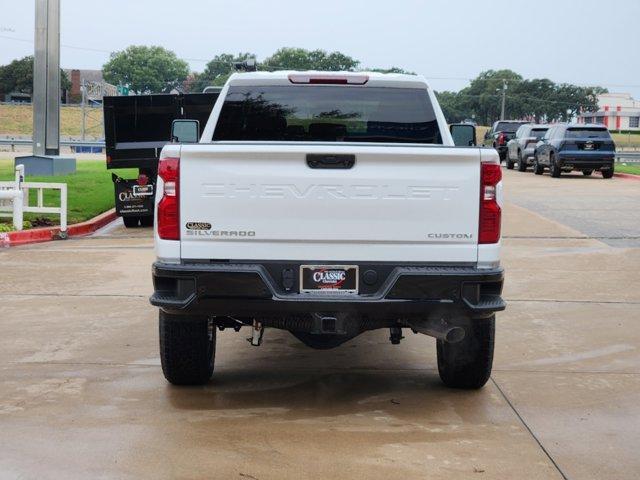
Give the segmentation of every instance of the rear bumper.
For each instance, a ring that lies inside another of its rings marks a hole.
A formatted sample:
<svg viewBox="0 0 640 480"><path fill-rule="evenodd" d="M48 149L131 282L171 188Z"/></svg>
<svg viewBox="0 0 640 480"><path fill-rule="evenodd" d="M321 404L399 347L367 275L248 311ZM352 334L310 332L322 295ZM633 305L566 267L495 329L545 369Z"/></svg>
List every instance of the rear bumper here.
<svg viewBox="0 0 640 480"><path fill-rule="evenodd" d="M614 152L581 154L574 152L559 152L557 161L560 167L572 167L576 169L588 169L613 168L615 157Z"/></svg>
<svg viewBox="0 0 640 480"><path fill-rule="evenodd" d="M261 262L168 264L155 262L152 269L154 292L150 299L151 304L173 314L204 314L208 315L258 317L262 315L292 315L316 312L337 312L356 316L381 319L419 317L435 312L466 317L484 317L504 309L506 305L501 296L504 274L502 269L480 270L473 267L453 267L418 265L394 265L386 263L360 264L361 288L359 294L332 295L312 293L299 293L297 273L300 263ZM326 264L332 262L307 262Z"/></svg>

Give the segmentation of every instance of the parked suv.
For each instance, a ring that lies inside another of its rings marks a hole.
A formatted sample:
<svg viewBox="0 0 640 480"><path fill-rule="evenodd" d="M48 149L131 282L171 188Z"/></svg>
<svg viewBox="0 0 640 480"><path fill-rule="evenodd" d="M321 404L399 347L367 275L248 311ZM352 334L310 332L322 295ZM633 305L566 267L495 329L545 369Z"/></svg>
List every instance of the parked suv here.
<svg viewBox="0 0 640 480"><path fill-rule="evenodd" d="M509 140L515 137L515 133L521 125L528 123L523 121L506 120L495 122L491 128L486 133L484 139L484 145L486 146L495 148L498 152L501 161L505 160L507 156L507 144Z"/></svg>
<svg viewBox="0 0 640 480"><path fill-rule="evenodd" d="M581 170L585 176L591 175L594 170L600 170L604 179L612 178L614 171L615 145L607 128L601 125L593 124L559 124L551 127L540 142L536 146L534 161L534 174L541 175L545 168L549 169L552 177L559 177L563 171Z"/></svg>
<svg viewBox="0 0 640 480"><path fill-rule="evenodd" d="M526 171L528 165L532 164L536 145L542 138L548 129L548 125L525 124L518 128L514 138L508 141L507 146L507 169L513 169L516 162L518 164L518 170L522 172Z"/></svg>

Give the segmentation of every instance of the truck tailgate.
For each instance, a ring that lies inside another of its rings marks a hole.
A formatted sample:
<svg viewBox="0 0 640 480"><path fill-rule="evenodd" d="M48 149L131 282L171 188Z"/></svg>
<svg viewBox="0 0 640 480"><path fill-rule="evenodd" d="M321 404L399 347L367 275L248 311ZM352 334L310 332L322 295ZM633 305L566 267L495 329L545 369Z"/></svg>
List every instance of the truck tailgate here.
<svg viewBox="0 0 640 480"><path fill-rule="evenodd" d="M452 263L477 261L478 249L477 245L480 175L480 149L436 146L347 144L210 143L181 147L180 170L181 259L363 261L374 259L380 261ZM307 154L326 155L353 155L356 161L352 168L311 168L307 162Z"/></svg>

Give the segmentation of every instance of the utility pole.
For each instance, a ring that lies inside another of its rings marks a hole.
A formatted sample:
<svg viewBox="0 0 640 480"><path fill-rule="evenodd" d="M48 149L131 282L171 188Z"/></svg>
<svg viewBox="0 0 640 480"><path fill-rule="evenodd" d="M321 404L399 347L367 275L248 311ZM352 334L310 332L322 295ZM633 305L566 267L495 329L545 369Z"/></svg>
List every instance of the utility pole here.
<svg viewBox="0 0 640 480"><path fill-rule="evenodd" d="M60 82L60 0L35 0L35 23L33 89L32 101L33 107L33 155L16 157L14 165L24 165L26 175L54 175L75 172L76 168L75 158L60 157Z"/></svg>
<svg viewBox="0 0 640 480"><path fill-rule="evenodd" d="M59 127L60 77L59 56L60 22L60 9L59 0L35 0L35 41L33 103L34 113L34 142L33 149L34 155L59 155Z"/></svg>
<svg viewBox="0 0 640 480"><path fill-rule="evenodd" d="M502 97L501 106L501 113L500 120L504 120L505 118L505 107L506 97L507 85L507 81L503 79Z"/></svg>

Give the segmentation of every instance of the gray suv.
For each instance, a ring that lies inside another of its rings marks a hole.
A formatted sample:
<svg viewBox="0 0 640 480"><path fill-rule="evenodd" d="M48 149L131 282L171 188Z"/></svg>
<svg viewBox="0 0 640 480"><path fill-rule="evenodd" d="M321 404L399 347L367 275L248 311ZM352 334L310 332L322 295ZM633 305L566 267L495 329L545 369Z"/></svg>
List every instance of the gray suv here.
<svg viewBox="0 0 640 480"><path fill-rule="evenodd" d="M548 125L525 124L519 127L515 134L515 138L511 139L507 144L507 156L506 160L508 169L513 169L515 164L518 163L518 170L522 172L526 171L528 165L532 165L535 151L536 144L543 138L549 127Z"/></svg>

